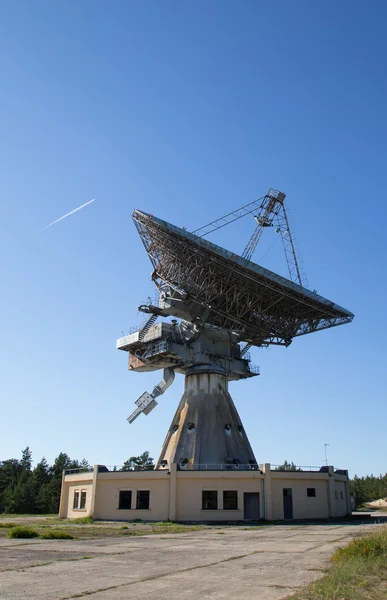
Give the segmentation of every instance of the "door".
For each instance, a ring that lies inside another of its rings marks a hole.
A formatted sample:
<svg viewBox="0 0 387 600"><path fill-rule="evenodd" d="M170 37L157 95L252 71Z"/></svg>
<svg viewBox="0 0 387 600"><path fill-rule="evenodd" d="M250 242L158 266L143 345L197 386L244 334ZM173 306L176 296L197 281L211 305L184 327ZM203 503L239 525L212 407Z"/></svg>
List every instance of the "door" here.
<svg viewBox="0 0 387 600"><path fill-rule="evenodd" d="M292 489L290 488L283 488L283 503L284 515L284 519L293 519L293 510L292 493Z"/></svg>
<svg viewBox="0 0 387 600"><path fill-rule="evenodd" d="M259 499L260 495L259 493L244 493L244 520L260 520L260 503Z"/></svg>

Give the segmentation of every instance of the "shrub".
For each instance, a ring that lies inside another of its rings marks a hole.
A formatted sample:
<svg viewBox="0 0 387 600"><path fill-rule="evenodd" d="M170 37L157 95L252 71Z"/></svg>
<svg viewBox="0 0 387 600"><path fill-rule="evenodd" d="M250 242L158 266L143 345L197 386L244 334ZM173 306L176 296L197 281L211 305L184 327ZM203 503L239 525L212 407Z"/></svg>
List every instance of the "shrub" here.
<svg viewBox="0 0 387 600"><path fill-rule="evenodd" d="M38 533L35 529L27 527L19 526L15 526L17 527L12 528L8 534L7 538L33 538L38 537Z"/></svg>
<svg viewBox="0 0 387 600"><path fill-rule="evenodd" d="M44 539L74 539L74 538L71 534L66 531L55 530L51 530L46 532L45 532L40 536Z"/></svg>

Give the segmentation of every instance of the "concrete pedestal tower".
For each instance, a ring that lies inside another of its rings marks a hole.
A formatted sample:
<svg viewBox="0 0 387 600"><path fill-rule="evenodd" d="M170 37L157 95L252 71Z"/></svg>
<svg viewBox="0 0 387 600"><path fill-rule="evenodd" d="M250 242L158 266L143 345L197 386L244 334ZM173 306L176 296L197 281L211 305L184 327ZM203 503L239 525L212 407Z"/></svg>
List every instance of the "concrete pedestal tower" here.
<svg viewBox="0 0 387 600"><path fill-rule="evenodd" d="M181 469L200 468L217 468L221 465L256 465L256 460L237 411L228 390L228 379L221 371L214 366L199 366L192 368L185 378L185 390L163 445L156 468L162 468L171 463L177 463Z"/></svg>

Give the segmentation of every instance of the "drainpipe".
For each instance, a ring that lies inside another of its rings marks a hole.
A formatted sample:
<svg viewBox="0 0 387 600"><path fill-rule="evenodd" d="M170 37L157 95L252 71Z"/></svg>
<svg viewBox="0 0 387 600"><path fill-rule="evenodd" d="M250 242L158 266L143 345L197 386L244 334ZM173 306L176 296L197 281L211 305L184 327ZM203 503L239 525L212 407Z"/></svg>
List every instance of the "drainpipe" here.
<svg viewBox="0 0 387 600"><path fill-rule="evenodd" d="M270 463L266 463L263 465L264 479L264 488L265 494L264 492L265 502L265 516L266 520L271 521L273 520L273 510L272 493L271 476Z"/></svg>
<svg viewBox="0 0 387 600"><path fill-rule="evenodd" d="M169 500L168 513L168 517L170 521L176 521L176 487L177 467L176 463L171 463L169 466L170 477L169 484Z"/></svg>
<svg viewBox="0 0 387 600"><path fill-rule="evenodd" d="M97 484L99 465L94 465L93 472L92 489L92 493L90 511L90 515L95 518L97 517L95 509L96 504Z"/></svg>
<svg viewBox="0 0 387 600"><path fill-rule="evenodd" d="M64 514L64 508L66 504L66 500L68 504L68 499L65 500L65 496L67 495L68 490L68 486L66 486L65 479L65 469L64 471L63 469L62 474L61 492L60 499L59 512L58 516L59 518L63 518L67 515Z"/></svg>
<svg viewBox="0 0 387 600"><path fill-rule="evenodd" d="M265 487L265 482L264 477L261 481L261 485L263 502L263 516L264 520L267 520L266 510L266 506Z"/></svg>

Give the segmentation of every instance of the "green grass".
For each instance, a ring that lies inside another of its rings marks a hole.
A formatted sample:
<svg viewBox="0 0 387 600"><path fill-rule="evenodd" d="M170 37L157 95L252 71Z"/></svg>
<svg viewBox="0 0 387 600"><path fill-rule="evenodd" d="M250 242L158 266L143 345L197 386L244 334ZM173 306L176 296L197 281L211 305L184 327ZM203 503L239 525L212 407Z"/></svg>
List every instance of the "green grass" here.
<svg viewBox="0 0 387 600"><path fill-rule="evenodd" d="M34 529L29 527L17 526L10 530L7 536L9 538L34 538L39 536L38 532Z"/></svg>
<svg viewBox="0 0 387 600"><path fill-rule="evenodd" d="M378 528L373 534L352 540L347 546L337 549L332 558L332 566L325 577L315 582L291 598L295 600L386 600L387 596L387 527Z"/></svg>
<svg viewBox="0 0 387 600"><path fill-rule="evenodd" d="M68 532L64 530L50 530L48 531L43 533L39 536L43 539L59 539L63 540L70 539L74 539L74 536L72 535Z"/></svg>

